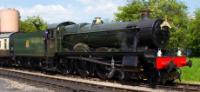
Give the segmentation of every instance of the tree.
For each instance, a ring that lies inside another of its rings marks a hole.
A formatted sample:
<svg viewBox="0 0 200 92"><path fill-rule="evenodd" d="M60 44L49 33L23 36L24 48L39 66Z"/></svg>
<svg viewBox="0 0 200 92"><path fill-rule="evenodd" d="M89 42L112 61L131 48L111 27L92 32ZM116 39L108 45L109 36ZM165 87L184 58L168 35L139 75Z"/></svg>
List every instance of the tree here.
<svg viewBox="0 0 200 92"><path fill-rule="evenodd" d="M45 23L43 19L38 16L32 16L34 17L29 17L25 20L22 21L21 19L20 24L20 31L24 32L28 32L41 31L45 30L47 28L47 24L46 21Z"/></svg>
<svg viewBox="0 0 200 92"><path fill-rule="evenodd" d="M195 12L195 17L193 20L192 18L189 24L189 28L187 29L191 30L189 32L189 45L187 45L191 48L189 49L192 49L192 54L195 56L199 56L200 54L200 29L199 31L200 27L199 24L200 26L200 9L197 9Z"/></svg>
<svg viewBox="0 0 200 92"><path fill-rule="evenodd" d="M172 27L171 32L170 40L168 46L169 48L180 47L184 48L188 45L185 44L188 42L187 39L188 36L186 35L187 33L188 19L186 9L187 11L187 6L177 0L130 0L127 5L118 8L118 12L115 14L117 22L118 21L134 21L139 20L141 15L141 11L145 9L149 9L151 12L150 18L165 18L166 15L167 17L167 18Z"/></svg>

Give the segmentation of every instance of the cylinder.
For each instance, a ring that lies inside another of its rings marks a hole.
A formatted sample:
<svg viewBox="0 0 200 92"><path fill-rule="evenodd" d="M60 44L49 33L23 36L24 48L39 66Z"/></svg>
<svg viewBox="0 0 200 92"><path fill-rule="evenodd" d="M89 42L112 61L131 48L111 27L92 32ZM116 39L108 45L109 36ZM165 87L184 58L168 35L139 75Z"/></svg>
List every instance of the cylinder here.
<svg viewBox="0 0 200 92"><path fill-rule="evenodd" d="M19 19L20 15L18 11L16 9L12 9L8 8L10 9L4 9L0 10L0 32L3 33L14 32L18 32L19 30Z"/></svg>

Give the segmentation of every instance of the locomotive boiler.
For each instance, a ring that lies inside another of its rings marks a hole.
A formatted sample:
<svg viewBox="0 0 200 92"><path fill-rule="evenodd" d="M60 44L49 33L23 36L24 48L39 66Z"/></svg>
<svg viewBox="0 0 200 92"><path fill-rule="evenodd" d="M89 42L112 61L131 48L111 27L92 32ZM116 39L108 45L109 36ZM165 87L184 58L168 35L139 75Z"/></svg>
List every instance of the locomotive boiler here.
<svg viewBox="0 0 200 92"><path fill-rule="evenodd" d="M119 49L121 51L130 51L137 50L137 48L143 48L156 49L165 47L169 39L169 28L166 26L162 27L160 26L163 22L165 20L160 19L154 20L152 20L146 17L143 18L143 19L138 22L114 22L116 23L95 24L84 23L78 24L74 24L67 26L64 27L65 31L63 33L63 43L62 43L64 48L68 48L73 49L71 48L76 47L76 44L81 43L88 46L91 49L96 49L100 47L115 48Z"/></svg>

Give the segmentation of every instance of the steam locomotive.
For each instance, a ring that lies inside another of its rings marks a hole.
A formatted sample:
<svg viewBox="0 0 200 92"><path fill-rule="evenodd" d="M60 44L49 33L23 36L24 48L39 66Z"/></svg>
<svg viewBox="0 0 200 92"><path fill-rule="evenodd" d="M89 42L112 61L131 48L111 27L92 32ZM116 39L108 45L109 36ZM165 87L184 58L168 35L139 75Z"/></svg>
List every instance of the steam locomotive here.
<svg viewBox="0 0 200 92"><path fill-rule="evenodd" d="M170 27L167 25L165 25L166 21L162 19L149 19L147 14L143 14L143 18L136 22L118 22L98 24L92 23L83 23L77 24L73 22L68 21L57 24L50 25L47 30L43 31L39 31L28 33L19 32L3 34L0 34L0 53L1 65L9 65L21 67L35 68L39 68L43 70L50 71L54 71L59 72L65 74L78 74L82 77L97 76L103 79L117 78L121 80L133 79L137 79L141 80L146 79L151 83L163 83L172 82L176 79L180 78L179 68L186 66L191 66L191 62L188 61L186 56L182 55L177 56L161 55L163 50L157 50L163 48L166 46L170 36Z"/></svg>

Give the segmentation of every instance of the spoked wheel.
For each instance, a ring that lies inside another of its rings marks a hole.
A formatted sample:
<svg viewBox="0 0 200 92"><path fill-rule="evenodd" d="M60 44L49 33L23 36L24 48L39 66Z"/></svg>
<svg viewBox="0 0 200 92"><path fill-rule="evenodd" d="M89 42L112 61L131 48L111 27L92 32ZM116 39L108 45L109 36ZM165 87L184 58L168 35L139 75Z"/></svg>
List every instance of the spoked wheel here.
<svg viewBox="0 0 200 92"><path fill-rule="evenodd" d="M115 70L116 69L112 69L111 66L102 65L98 64L95 65L95 70L98 77L105 80L105 79L112 78L114 74ZM109 52L112 50L110 48L106 47L99 47L101 48L97 48L96 51L97 52Z"/></svg>
<svg viewBox="0 0 200 92"><path fill-rule="evenodd" d="M114 74L115 70L116 69L112 69L111 66L100 65L96 65L96 73L99 78L104 79L112 78Z"/></svg>
<svg viewBox="0 0 200 92"><path fill-rule="evenodd" d="M76 60L75 67L78 74L82 77L88 77L90 73L90 63L86 61L84 61ZM87 44L83 43L76 43L78 44L74 45L73 50L76 52L89 52L90 50L89 46Z"/></svg>
<svg viewBox="0 0 200 92"><path fill-rule="evenodd" d="M37 61L34 68L37 70L42 70L43 65L44 66L42 62L43 61L38 60ZM33 63L34 63L34 62L33 61Z"/></svg>
<svg viewBox="0 0 200 92"><path fill-rule="evenodd" d="M17 67L22 66L22 64L21 60L16 60L15 66L19 66Z"/></svg>
<svg viewBox="0 0 200 92"><path fill-rule="evenodd" d="M126 78L126 73L123 71L117 71L116 75L114 76L118 79L121 80L125 80Z"/></svg>
<svg viewBox="0 0 200 92"><path fill-rule="evenodd" d="M71 63L70 61L65 61L62 59L59 60L59 65L58 63L57 67L59 71L60 72L66 75L72 73L73 72L72 68Z"/></svg>
<svg viewBox="0 0 200 92"><path fill-rule="evenodd" d="M84 77L88 77L90 74L90 64L86 61L77 61L76 63L76 67L77 71L80 76L86 78Z"/></svg>
<svg viewBox="0 0 200 92"><path fill-rule="evenodd" d="M27 63L27 67L31 69L33 67L32 62L34 61L30 59L26 60L29 61Z"/></svg>

